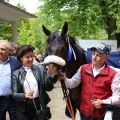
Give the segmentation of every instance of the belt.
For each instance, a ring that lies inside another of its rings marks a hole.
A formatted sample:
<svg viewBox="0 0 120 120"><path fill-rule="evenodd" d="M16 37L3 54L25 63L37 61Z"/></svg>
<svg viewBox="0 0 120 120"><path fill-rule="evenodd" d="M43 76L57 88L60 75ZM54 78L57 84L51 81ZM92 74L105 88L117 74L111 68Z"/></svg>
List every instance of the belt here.
<svg viewBox="0 0 120 120"><path fill-rule="evenodd" d="M12 97L12 95L9 95L5 96L0 96L0 99L11 99Z"/></svg>

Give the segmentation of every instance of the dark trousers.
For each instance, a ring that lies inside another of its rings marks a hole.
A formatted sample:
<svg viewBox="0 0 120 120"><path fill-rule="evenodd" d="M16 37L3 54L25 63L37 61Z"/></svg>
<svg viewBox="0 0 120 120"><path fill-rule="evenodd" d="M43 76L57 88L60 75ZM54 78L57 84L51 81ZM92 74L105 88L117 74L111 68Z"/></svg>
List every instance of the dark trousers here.
<svg viewBox="0 0 120 120"><path fill-rule="evenodd" d="M32 100L26 100L25 107L25 112L23 112L18 109L17 112L17 120L32 120L36 113L35 107ZM37 109L40 109L40 105L39 98L37 98L36 100L35 98L35 103L37 107Z"/></svg>
<svg viewBox="0 0 120 120"><path fill-rule="evenodd" d="M13 100L12 98L1 98L0 96L0 120L6 120L6 112L10 113L9 114L10 120L16 120L16 104Z"/></svg>
<svg viewBox="0 0 120 120"><path fill-rule="evenodd" d="M100 117L102 118L94 119L92 118L81 113L80 112L81 120L104 120L104 116Z"/></svg>

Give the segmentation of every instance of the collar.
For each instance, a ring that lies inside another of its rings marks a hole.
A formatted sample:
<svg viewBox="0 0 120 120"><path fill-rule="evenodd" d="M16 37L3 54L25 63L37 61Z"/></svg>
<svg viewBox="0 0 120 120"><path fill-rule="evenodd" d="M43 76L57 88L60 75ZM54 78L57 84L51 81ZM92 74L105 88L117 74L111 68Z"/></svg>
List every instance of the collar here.
<svg viewBox="0 0 120 120"><path fill-rule="evenodd" d="M100 73L105 67L105 65L99 69L96 70L93 66L92 64L92 67L93 71L98 72Z"/></svg>
<svg viewBox="0 0 120 120"><path fill-rule="evenodd" d="M31 71L31 67L29 67L23 66L23 68L24 68L26 72Z"/></svg>
<svg viewBox="0 0 120 120"><path fill-rule="evenodd" d="M1 64L6 64L10 61L9 56L7 60L3 62L4 61L0 61Z"/></svg>
<svg viewBox="0 0 120 120"><path fill-rule="evenodd" d="M106 64L101 68L97 70L99 70L101 75L107 75L109 73L108 66ZM93 69L92 64L89 64L88 69L87 67L85 71L89 74L93 75Z"/></svg>

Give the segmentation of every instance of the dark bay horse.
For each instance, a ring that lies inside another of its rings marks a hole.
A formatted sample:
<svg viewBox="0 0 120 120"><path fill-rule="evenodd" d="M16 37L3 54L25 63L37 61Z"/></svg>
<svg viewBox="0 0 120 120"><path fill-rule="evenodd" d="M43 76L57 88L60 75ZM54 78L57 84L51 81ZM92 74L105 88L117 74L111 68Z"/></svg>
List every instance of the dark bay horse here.
<svg viewBox="0 0 120 120"><path fill-rule="evenodd" d="M73 38L68 35L67 36L68 26L67 22L65 22L63 27L61 31L56 32L52 32L48 30L45 26L43 26L43 30L47 37L48 37L47 42L47 49L48 55L54 55L58 56L62 58L66 61L66 64L62 69L65 73L68 78L71 78L75 73L81 65L87 63L86 57L85 55L85 51L81 48L79 47L74 38ZM73 89L69 89L69 95L71 99L73 107L74 107L74 116L76 112L76 109L79 109L80 99L80 86L82 85L79 85L79 86ZM55 64L52 63L48 65L53 68L52 74L49 75L49 78L52 79L57 80L57 74L56 70L59 70L60 68L61 67Z"/></svg>

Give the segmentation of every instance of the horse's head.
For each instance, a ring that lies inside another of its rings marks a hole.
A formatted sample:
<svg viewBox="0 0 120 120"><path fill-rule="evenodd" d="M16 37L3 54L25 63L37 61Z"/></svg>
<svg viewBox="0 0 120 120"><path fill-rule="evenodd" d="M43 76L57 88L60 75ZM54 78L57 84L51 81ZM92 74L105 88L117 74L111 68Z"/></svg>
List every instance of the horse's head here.
<svg viewBox="0 0 120 120"><path fill-rule="evenodd" d="M48 55L55 55L60 57L64 59L65 59L64 56L65 58L63 51L67 53L67 50L65 45L66 41L65 38L66 40L66 35L68 28L67 22L66 21L61 31L56 32L52 32L48 30L45 26L43 26L43 30L46 35L48 36L47 45L47 49Z"/></svg>
<svg viewBox="0 0 120 120"><path fill-rule="evenodd" d="M46 34L48 38L47 43L47 49L48 55L55 55L62 58L66 61L67 57L66 59L66 56L68 52L68 47L69 47L67 43L68 43L67 38L68 40L66 33L67 35L68 27L67 22L65 22L63 27L61 31L56 32L52 32L48 30L45 26L43 26L43 30L45 34ZM60 65L58 64L50 63L48 66L49 71L51 71L48 76L53 79L56 79L57 81L57 75L60 68Z"/></svg>
<svg viewBox="0 0 120 120"><path fill-rule="evenodd" d="M43 26L43 30L46 35L48 36L47 45L47 49L48 55L54 55L59 57L65 60L66 61L66 65L65 66L62 70L64 69L66 73L67 77L71 77L76 71L80 66L81 65L86 63L86 58L84 52L84 50L82 49L76 44L75 39L67 35L68 27L68 25L66 21L63 26L61 31L56 32L52 32L48 30L45 26ZM51 72L49 73L52 73L48 75L49 77L53 79L55 78L57 82L57 76L58 72L61 67L61 65L57 63L55 65L55 61L53 62L48 65L48 70L49 68Z"/></svg>

